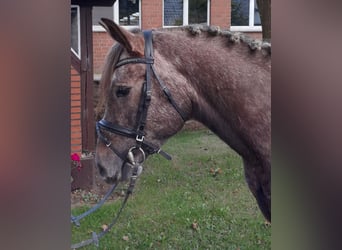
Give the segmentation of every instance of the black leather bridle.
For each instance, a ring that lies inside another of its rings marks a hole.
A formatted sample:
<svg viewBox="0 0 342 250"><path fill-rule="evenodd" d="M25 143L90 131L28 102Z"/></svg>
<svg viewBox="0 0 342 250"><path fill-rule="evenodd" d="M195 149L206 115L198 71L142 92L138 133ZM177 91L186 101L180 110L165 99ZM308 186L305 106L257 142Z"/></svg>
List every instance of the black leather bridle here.
<svg viewBox="0 0 342 250"><path fill-rule="evenodd" d="M133 63L146 64L146 78L143 84L139 107L138 108L135 128L127 128L110 122L104 119L102 119L96 123L96 130L99 139L118 156L125 162L128 153L124 155L115 149L111 142L102 132L102 130L123 136L136 139L136 144L128 150L130 152L136 149L141 150L145 156L145 151L149 154L159 153L167 159L171 161L171 156L162 150L157 146L145 140L145 134L144 130L146 125L147 115L152 95L152 83L151 78L153 73L168 100L179 114L184 121L186 121L186 117L174 100L169 90L156 73L153 64L154 64L152 38L152 30L143 31L145 42L145 57L143 58L135 57L137 58L128 58L120 60L115 66L116 69L124 65Z"/></svg>

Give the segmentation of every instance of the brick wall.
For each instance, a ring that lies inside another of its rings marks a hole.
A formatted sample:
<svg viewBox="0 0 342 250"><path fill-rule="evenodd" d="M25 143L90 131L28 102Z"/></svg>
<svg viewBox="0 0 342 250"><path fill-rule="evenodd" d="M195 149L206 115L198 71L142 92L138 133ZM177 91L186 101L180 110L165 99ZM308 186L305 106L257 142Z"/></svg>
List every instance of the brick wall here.
<svg viewBox="0 0 342 250"><path fill-rule="evenodd" d="M254 39L262 40L262 32L246 32L245 34L250 37Z"/></svg>
<svg viewBox="0 0 342 250"><path fill-rule="evenodd" d="M114 40L105 32L93 32L93 56L94 74L101 74L102 72L102 68L104 64L104 60L109 50L114 43Z"/></svg>
<svg viewBox="0 0 342 250"><path fill-rule="evenodd" d="M224 28L228 28L230 27L231 17L231 1L225 0L211 0L210 7L211 5L210 12L210 24L212 25L219 26L223 29Z"/></svg>
<svg viewBox="0 0 342 250"><path fill-rule="evenodd" d="M141 18L141 28L144 29L148 29L159 28L163 26L162 15L163 10L162 7L162 0L151 0L149 1L141 1L141 13L143 13L143 14Z"/></svg>
<svg viewBox="0 0 342 250"><path fill-rule="evenodd" d="M78 72L71 66L71 153L76 153L81 154L82 148L82 143L81 122L81 95L80 76Z"/></svg>

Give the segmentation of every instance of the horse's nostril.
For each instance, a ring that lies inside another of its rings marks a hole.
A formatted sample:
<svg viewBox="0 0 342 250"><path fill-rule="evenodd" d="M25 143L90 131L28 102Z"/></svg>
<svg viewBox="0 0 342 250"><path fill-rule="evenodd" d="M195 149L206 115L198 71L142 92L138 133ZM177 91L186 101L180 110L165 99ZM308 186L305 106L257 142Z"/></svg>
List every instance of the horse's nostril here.
<svg viewBox="0 0 342 250"><path fill-rule="evenodd" d="M109 177L107 176L105 180L108 184L113 184L118 182L120 178L120 175L118 174L113 175L115 176Z"/></svg>
<svg viewBox="0 0 342 250"><path fill-rule="evenodd" d="M97 163L97 166L100 174L108 184L113 184L118 182L119 180L120 182L121 174L114 171L110 169L107 169L104 167L99 163Z"/></svg>
<svg viewBox="0 0 342 250"><path fill-rule="evenodd" d="M104 167L100 164L97 164L99 171L99 172L101 176L105 176L106 175L106 171Z"/></svg>

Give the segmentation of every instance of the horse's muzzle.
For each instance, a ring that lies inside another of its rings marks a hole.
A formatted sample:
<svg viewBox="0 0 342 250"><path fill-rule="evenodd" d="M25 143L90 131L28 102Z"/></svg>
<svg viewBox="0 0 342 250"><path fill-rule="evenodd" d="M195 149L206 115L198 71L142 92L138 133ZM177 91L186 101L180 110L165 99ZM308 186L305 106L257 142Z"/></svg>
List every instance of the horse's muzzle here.
<svg viewBox="0 0 342 250"><path fill-rule="evenodd" d="M125 162L120 170L122 171L120 171L108 170L100 164L97 164L97 166L99 170L100 175L101 175L106 183L111 184L115 184L121 181L128 181L132 174L133 165L128 162Z"/></svg>

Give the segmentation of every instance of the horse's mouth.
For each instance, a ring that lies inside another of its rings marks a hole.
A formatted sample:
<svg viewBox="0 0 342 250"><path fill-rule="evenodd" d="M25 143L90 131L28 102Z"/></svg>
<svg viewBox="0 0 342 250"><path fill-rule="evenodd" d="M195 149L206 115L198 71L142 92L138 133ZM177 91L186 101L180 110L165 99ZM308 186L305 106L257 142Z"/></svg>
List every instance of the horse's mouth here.
<svg viewBox="0 0 342 250"><path fill-rule="evenodd" d="M134 167L132 164L126 161L127 162L124 162L122 169L121 180L119 181L128 181L132 174L132 171Z"/></svg>
<svg viewBox="0 0 342 250"><path fill-rule="evenodd" d="M122 167L121 169L121 173L117 173L116 175L112 177L107 177L109 176L104 177L104 181L108 184L116 184L119 182L123 182L128 181L132 174L133 165L130 163L126 161L127 162L124 162Z"/></svg>

